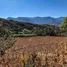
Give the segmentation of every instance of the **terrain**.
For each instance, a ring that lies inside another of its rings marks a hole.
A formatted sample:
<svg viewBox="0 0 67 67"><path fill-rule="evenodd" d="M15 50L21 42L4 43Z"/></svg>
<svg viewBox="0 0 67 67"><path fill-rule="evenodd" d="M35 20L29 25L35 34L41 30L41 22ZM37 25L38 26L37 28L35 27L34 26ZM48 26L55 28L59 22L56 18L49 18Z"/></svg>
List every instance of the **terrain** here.
<svg viewBox="0 0 67 67"><path fill-rule="evenodd" d="M25 22L21 21L23 22L19 21L9 20L3 19L5 18L0 18L0 26L2 27L9 28L11 31L11 29L14 30L16 30L14 29L21 31L19 30L26 29L24 28L31 30L29 29L33 29L33 27L38 27L42 28L46 27L44 28L49 27L54 25L44 24L36 24L28 22Z"/></svg>
<svg viewBox="0 0 67 67"><path fill-rule="evenodd" d="M60 27L54 25L44 24L35 24L27 22L24 22L12 20L8 20L1 18L0 19L0 67L67 67L67 37L66 39L67 26L66 21L67 23L67 16L64 21Z"/></svg>
<svg viewBox="0 0 67 67"><path fill-rule="evenodd" d="M44 24L35 24L27 22L23 22L11 20L7 20L2 18L0 18L0 27L2 27L2 28L10 30L13 34L16 34L16 36L26 36L30 35L29 36L32 34L32 36L35 35L39 36L40 34L40 36L43 35L41 36L46 35L56 35L59 29L59 27L54 25ZM24 35L25 33L26 35ZM27 35L27 34L28 34L28 35Z"/></svg>
<svg viewBox="0 0 67 67"><path fill-rule="evenodd" d="M18 18L9 17L6 19L11 20L12 20L24 22L29 22L35 24L48 24L55 25L59 26L64 19L66 17L62 17L56 18L48 16L49 17L16 17Z"/></svg>
<svg viewBox="0 0 67 67"><path fill-rule="evenodd" d="M35 37L20 37L16 38L17 40L14 46L11 47L11 48L6 51L5 55L3 55L0 59L0 67L25 67L23 66L27 67L24 65L31 65L35 63L35 66L38 67L42 67L40 66L45 67L58 67L62 66L63 67L67 67L66 65L67 61L67 44L66 46L67 42L67 38L65 37L61 37L53 36L55 37L49 36L39 36ZM34 60L36 62L31 62ZM29 62L31 63L28 63Z"/></svg>

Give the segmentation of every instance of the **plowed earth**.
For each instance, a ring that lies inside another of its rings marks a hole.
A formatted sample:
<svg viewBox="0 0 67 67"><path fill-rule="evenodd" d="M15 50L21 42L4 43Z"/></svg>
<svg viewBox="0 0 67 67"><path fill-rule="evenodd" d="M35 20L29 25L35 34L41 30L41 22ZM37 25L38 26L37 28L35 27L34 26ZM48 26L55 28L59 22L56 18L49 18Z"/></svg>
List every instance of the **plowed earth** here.
<svg viewBox="0 0 67 67"><path fill-rule="evenodd" d="M7 50L5 55L2 58L0 58L0 65L2 64L3 66L0 66L0 67L4 67L7 63L9 66L10 67L10 65L16 64L17 59L16 58L18 58L24 52L25 54L30 54L35 51L35 52L41 53L41 52L45 54L53 55L53 54L61 53L62 49L65 49L66 50L66 47L65 46L67 46L67 38L66 37L58 37L56 36L55 38L54 36L37 36L37 37L18 37L18 38L16 38L17 41L16 42L10 49ZM5 60L1 59L4 58ZM14 67L14 66L11 66L11 67ZM4 63L1 62L3 61ZM4 64L5 63L5 65ZM66 53L67 53L67 52ZM6 60L6 61L5 61Z"/></svg>
<svg viewBox="0 0 67 67"><path fill-rule="evenodd" d="M16 38L17 40L15 44L10 50L11 51L15 50L16 51L27 51L27 50L31 52L32 51L37 51L40 52L38 51L42 52L40 51L44 52L48 52L53 53L54 52L55 53L57 49L60 49L60 44L64 44L65 43L66 45L67 41L67 38L65 37L58 37L44 36L40 36L36 37L22 37L18 38L20 37Z"/></svg>

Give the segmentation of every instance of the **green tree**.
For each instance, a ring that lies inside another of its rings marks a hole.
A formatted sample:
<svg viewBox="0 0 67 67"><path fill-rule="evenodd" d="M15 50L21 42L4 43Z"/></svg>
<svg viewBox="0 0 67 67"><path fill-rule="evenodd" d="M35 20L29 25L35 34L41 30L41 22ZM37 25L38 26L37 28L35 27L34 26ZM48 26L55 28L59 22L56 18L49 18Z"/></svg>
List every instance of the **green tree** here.
<svg viewBox="0 0 67 67"><path fill-rule="evenodd" d="M60 30L64 32L67 32L67 16L61 24L60 29Z"/></svg>

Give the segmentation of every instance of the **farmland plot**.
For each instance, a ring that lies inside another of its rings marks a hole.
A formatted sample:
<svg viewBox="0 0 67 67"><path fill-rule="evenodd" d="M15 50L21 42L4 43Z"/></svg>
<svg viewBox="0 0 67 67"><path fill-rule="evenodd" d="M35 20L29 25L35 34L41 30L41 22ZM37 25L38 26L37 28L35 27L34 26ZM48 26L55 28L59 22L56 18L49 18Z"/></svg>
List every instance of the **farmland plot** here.
<svg viewBox="0 0 67 67"><path fill-rule="evenodd" d="M0 57L0 67L65 67L67 63L67 38L65 37L59 37L45 36L39 36L35 37L20 37L16 38L17 40L14 46L7 50L4 56L2 57Z"/></svg>

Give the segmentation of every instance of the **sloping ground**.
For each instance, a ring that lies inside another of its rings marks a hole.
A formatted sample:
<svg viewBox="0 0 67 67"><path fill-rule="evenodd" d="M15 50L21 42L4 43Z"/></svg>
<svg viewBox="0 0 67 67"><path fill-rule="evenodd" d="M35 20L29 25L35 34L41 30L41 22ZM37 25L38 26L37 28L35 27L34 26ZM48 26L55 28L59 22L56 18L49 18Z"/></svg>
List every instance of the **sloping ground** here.
<svg viewBox="0 0 67 67"><path fill-rule="evenodd" d="M27 29L31 30L32 29L35 27L44 28L51 27L56 28L54 27L59 28L53 25L43 24L44 25L35 24L27 22L22 22L18 21L8 20L1 18L0 19L0 27L3 27L8 29L12 31L13 30L14 31L18 30L18 31L22 30L21 31L26 28Z"/></svg>
<svg viewBox="0 0 67 67"><path fill-rule="evenodd" d="M18 38L20 37L16 38L17 40L14 46L10 48L10 49L6 51L6 54L2 57L0 59L0 65L2 65L2 67L7 67L5 66L14 67L24 67L20 65L22 64L19 63L19 56L20 58L23 54L28 55L30 55L34 52L36 52L39 57L41 57L41 58L44 62L42 62L43 66L45 63L45 58L44 60L45 56L47 56L47 59L49 55L49 59L48 59L50 64L48 65L54 64L54 58L57 58L58 60L55 65L57 65L58 62L61 66L63 63L67 63L67 38L65 37L58 37L44 36L39 36L37 37L22 37ZM50 59L51 56L53 58ZM42 58L43 56L44 58ZM59 67L58 65L57 67ZM56 62L56 59L55 60Z"/></svg>

